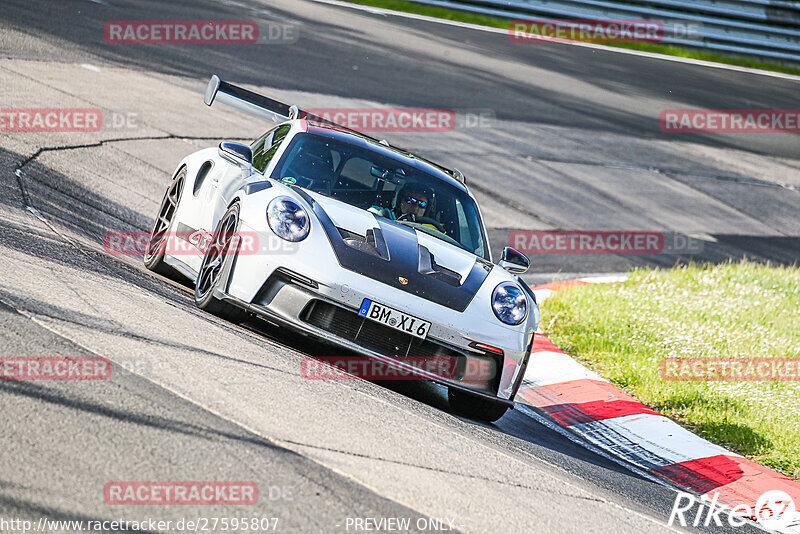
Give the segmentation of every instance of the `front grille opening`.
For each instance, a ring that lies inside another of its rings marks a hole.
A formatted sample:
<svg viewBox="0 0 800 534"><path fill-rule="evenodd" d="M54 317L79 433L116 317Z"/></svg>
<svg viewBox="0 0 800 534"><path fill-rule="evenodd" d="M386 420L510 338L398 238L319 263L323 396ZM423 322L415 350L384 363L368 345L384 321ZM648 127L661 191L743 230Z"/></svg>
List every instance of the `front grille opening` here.
<svg viewBox="0 0 800 534"><path fill-rule="evenodd" d="M320 300L313 300L300 315L300 319L312 325L325 330L337 336L384 355L395 357L406 357L413 337L373 321L367 320L356 313Z"/></svg>
<svg viewBox="0 0 800 534"><path fill-rule="evenodd" d="M488 359L474 355L468 355L427 339L423 340L360 316L356 312L316 299L310 302L299 316L301 320L372 351L432 372L438 369L447 369L447 374L437 373L446 378L457 381L467 380L470 386L483 391L496 392L499 384L498 362L491 361L492 376L474 382L476 361Z"/></svg>

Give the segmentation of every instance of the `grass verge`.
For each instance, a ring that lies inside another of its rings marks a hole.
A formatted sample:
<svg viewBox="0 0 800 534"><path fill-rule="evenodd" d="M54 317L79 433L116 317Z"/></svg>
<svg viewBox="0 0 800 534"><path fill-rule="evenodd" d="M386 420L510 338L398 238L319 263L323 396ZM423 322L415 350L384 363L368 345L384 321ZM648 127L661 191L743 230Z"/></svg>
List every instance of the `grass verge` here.
<svg viewBox="0 0 800 534"><path fill-rule="evenodd" d="M636 270L625 283L582 286L555 293L542 306L542 330L560 347L644 403L704 438L796 479L800 478L800 381L762 382L668 381L661 378L659 367L663 358L767 358L798 359L800 353L800 268L772 266L743 262L717 265L690 265L662 271Z"/></svg>
<svg viewBox="0 0 800 534"><path fill-rule="evenodd" d="M800 75L800 68L776 62L771 62L747 57L721 54L709 51L655 43L617 43L606 45L615 47L689 58L756 69ZM402 0L343 0L351 3L440 18L450 20L487 26L508 29L510 19L500 18L464 11L435 6L430 6ZM521 14L520 19L526 18Z"/></svg>

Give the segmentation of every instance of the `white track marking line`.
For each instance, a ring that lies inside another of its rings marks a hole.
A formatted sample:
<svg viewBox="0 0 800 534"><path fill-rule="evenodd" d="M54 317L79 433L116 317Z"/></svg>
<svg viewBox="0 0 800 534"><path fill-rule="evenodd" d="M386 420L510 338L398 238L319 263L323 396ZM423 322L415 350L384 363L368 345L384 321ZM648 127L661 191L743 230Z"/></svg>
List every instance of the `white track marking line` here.
<svg viewBox="0 0 800 534"><path fill-rule="evenodd" d="M800 76L762 70L695 59L614 47L582 42L567 42L558 44L581 47L662 60L693 65L778 78L795 81L800 81ZM422 15L357 4L353 4L337 0L308 0L313 2L349 8L374 14L388 15L476 30L491 33L495 33L508 35L508 29L498 28Z"/></svg>

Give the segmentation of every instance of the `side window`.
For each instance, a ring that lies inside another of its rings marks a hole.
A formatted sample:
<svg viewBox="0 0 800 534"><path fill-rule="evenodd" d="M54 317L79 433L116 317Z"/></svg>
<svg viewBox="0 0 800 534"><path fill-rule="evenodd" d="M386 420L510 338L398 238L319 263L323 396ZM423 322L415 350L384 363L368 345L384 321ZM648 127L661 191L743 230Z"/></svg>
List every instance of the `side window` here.
<svg viewBox="0 0 800 534"><path fill-rule="evenodd" d="M458 229L457 240L473 249L478 256L483 256L484 252L480 235L480 228L474 223L477 219L474 210L470 210L472 217L468 216L462 203L456 200L456 210L458 222Z"/></svg>
<svg viewBox="0 0 800 534"><path fill-rule="evenodd" d="M271 145L272 135L278 127L277 125L269 130L259 138L251 144L250 148L254 155L261 152L264 148L265 144L268 149Z"/></svg>
<svg viewBox="0 0 800 534"><path fill-rule="evenodd" d="M283 125L268 133L255 143L253 149L253 167L260 172L263 173L275 154L288 133L291 127L290 125Z"/></svg>

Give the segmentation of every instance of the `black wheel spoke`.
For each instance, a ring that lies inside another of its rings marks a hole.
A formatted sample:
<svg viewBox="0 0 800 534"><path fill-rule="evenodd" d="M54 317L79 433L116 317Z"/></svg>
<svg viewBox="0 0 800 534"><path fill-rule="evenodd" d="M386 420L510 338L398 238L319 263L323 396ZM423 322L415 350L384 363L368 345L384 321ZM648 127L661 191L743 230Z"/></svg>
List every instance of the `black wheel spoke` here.
<svg viewBox="0 0 800 534"><path fill-rule="evenodd" d="M205 253L197 278L195 296L196 301L206 303L220 282L226 259L234 233L238 225L238 212L230 211L217 225ZM207 305L202 303L201 307Z"/></svg>
<svg viewBox="0 0 800 534"><path fill-rule="evenodd" d="M224 258L224 253L227 247L228 241L226 238L226 232L221 230L229 226L229 221L233 219L231 217L222 223L214 236L202 264L198 278L198 288L199 294L203 297L216 286L222 266Z"/></svg>
<svg viewBox="0 0 800 534"><path fill-rule="evenodd" d="M180 195L184 181L184 174L180 174L166 193L159 209L159 214L154 224L149 243L145 253L145 259L146 261L155 256L162 253L167 236L166 234L170 227L180 199Z"/></svg>

